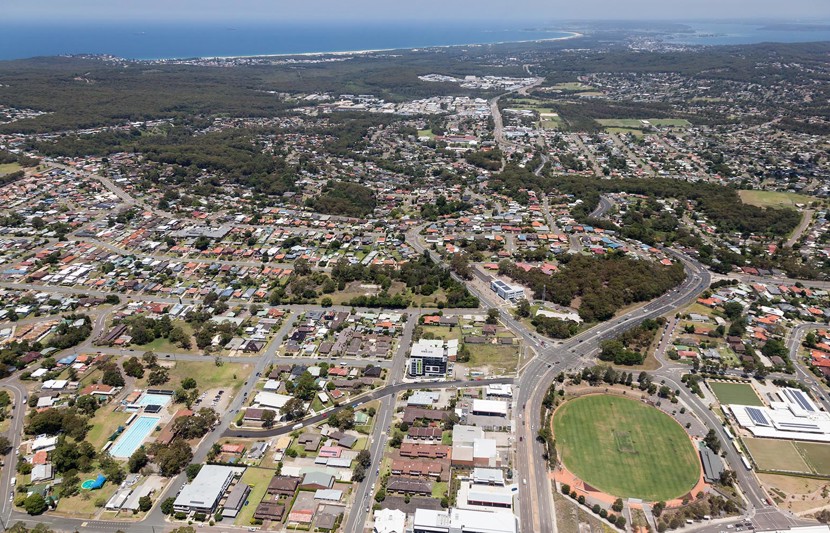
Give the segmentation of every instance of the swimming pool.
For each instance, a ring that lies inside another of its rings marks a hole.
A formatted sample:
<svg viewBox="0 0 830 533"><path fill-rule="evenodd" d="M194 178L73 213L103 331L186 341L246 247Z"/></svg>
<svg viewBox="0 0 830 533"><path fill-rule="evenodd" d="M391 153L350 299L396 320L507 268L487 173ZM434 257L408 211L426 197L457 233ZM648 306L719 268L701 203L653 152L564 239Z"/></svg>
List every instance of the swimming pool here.
<svg viewBox="0 0 830 533"><path fill-rule="evenodd" d="M157 394L145 393L136 401L134 405L141 406L153 405L166 406L170 401L172 397L171 395Z"/></svg>
<svg viewBox="0 0 830 533"><path fill-rule="evenodd" d="M109 451L112 456L116 458L129 458L136 449L138 449L145 439L154 429L157 425L160 419L159 417L154 417L140 416L125 430L117 442L111 447Z"/></svg>

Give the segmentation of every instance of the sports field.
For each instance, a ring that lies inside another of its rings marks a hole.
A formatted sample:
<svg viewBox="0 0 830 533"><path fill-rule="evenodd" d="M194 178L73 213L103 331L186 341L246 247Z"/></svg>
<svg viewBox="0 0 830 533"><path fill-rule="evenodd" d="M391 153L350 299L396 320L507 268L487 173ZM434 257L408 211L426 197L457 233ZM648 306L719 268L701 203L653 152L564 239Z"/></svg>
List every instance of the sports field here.
<svg viewBox="0 0 830 533"><path fill-rule="evenodd" d="M812 468L816 474L825 475L830 475L830 444L803 442L799 442L795 444L801 452L806 461Z"/></svg>
<svg viewBox="0 0 830 533"><path fill-rule="evenodd" d="M804 460L792 441L768 439L745 438L743 441L759 469L781 471L810 473L811 469Z"/></svg>
<svg viewBox="0 0 830 533"><path fill-rule="evenodd" d="M641 129L646 126L641 119L597 119L597 122L603 126L618 128L626 128ZM686 127L690 126L689 120L681 119L647 119L648 123L656 127Z"/></svg>
<svg viewBox="0 0 830 533"><path fill-rule="evenodd" d="M699 479L701 468L697 453L683 428L668 415L639 401L611 395L591 395L568 401L557 410L554 419L554 436L564 464L571 472L593 487L615 496L641 498L648 501L664 501L683 496L694 487Z"/></svg>
<svg viewBox="0 0 830 533"><path fill-rule="evenodd" d="M745 438L744 442L757 466L762 470L792 472L823 475L830 475L830 444L811 442L779 440L772 439Z"/></svg>
<svg viewBox="0 0 830 533"><path fill-rule="evenodd" d="M736 404L754 406L763 406L763 403L749 384L739 383L708 382L708 384L715 394L722 405Z"/></svg>
<svg viewBox="0 0 830 533"><path fill-rule="evenodd" d="M795 207L796 204L807 204L816 199L808 196L795 193L772 191L750 190L739 190L739 194L743 203L754 205L760 207Z"/></svg>

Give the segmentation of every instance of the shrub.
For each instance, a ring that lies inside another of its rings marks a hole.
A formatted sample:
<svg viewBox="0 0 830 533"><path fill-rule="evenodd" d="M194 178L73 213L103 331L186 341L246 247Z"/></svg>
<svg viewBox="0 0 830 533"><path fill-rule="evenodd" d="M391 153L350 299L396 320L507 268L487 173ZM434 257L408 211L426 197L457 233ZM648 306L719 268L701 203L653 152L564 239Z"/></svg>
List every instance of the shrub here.
<svg viewBox="0 0 830 533"><path fill-rule="evenodd" d="M584 504L585 502L585 498L583 495L579 495L577 499L578 503L580 504Z"/></svg>
<svg viewBox="0 0 830 533"><path fill-rule="evenodd" d="M600 510L600 506L598 504L594 504L591 509L594 514L599 514L601 509Z"/></svg>
<svg viewBox="0 0 830 533"><path fill-rule="evenodd" d="M561 487L561 492L566 495L570 493L570 486L567 484L563 484Z"/></svg>

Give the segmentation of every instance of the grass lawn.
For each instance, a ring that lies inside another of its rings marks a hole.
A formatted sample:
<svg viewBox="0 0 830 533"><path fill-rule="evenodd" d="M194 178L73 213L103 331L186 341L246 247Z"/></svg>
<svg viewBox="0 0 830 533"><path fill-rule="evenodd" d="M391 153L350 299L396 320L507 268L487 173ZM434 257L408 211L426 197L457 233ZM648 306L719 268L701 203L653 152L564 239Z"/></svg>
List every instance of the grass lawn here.
<svg viewBox="0 0 830 533"><path fill-rule="evenodd" d="M325 407L321 401L320 401L319 397L315 395L313 402L312 400L311 408L313 411L318 412L322 411Z"/></svg>
<svg viewBox="0 0 830 533"><path fill-rule="evenodd" d="M753 459L760 469L767 470L774 470L810 473L811 469L801 456L792 441L768 439L745 438L743 441L750 453Z"/></svg>
<svg viewBox="0 0 830 533"><path fill-rule="evenodd" d="M608 395L591 395L568 401L559 408L554 417L554 434L564 465L587 483L615 496L640 498L650 501L669 500L686 494L698 481L701 469L697 453L684 429L673 419L659 410L632 399Z"/></svg>
<svg viewBox="0 0 830 533"><path fill-rule="evenodd" d="M441 444L444 445L452 445L452 430L442 431L442 439Z"/></svg>
<svg viewBox="0 0 830 533"><path fill-rule="evenodd" d="M624 128L641 129L647 126L639 119L596 119L599 124L607 127ZM691 124L685 119L646 119L652 126L659 127L686 127Z"/></svg>
<svg viewBox="0 0 830 533"><path fill-rule="evenodd" d="M230 388L236 391L241 387L252 371L252 365L226 362L218 367L213 360L208 359L204 362L191 361L183 362L177 362L174 368L170 369L170 380L168 384L178 385L185 377L192 377L196 380L198 388L203 391L214 388Z"/></svg>
<svg viewBox="0 0 830 533"><path fill-rule="evenodd" d="M696 314L711 317L712 313L712 309L699 303L694 303L689 306L682 312L685 314Z"/></svg>
<svg viewBox="0 0 830 533"><path fill-rule="evenodd" d="M631 134L636 137L643 137L644 135L643 131L639 129L629 128L609 127L604 128L607 133L616 134L620 135Z"/></svg>
<svg viewBox="0 0 830 533"><path fill-rule="evenodd" d="M763 207L771 207L775 208L784 207L795 207L795 204L807 204L815 199L812 197L795 193L772 191L748 190L739 190L739 194L743 203Z"/></svg>
<svg viewBox="0 0 830 533"><path fill-rule="evenodd" d="M763 406L763 403L750 384L738 383L708 382L709 386L713 391L722 405L735 404L753 406Z"/></svg>
<svg viewBox="0 0 830 533"><path fill-rule="evenodd" d="M806 461L812 468L816 474L825 475L830 475L830 444L806 442L798 442L796 445Z"/></svg>
<svg viewBox="0 0 830 533"><path fill-rule="evenodd" d="M76 495L69 498L64 498L60 500L57 508L57 512L67 516L82 518L91 518L97 513L100 508L95 506L95 500L100 499L109 500L119 486L111 483L105 483L101 489L88 491L83 489ZM81 482L95 477L98 473L95 471L89 474L79 473L79 477Z"/></svg>
<svg viewBox="0 0 830 533"><path fill-rule="evenodd" d="M432 489L432 497L439 500L445 496L448 488L448 482L434 482Z"/></svg>
<svg viewBox="0 0 830 533"><path fill-rule="evenodd" d="M10 174L18 171L22 169L22 166L17 163L9 163L5 164L0 164L0 175Z"/></svg>
<svg viewBox="0 0 830 533"><path fill-rule="evenodd" d="M470 344L466 346L470 351L470 356L469 367L477 367L488 366L493 372L505 374L515 372L517 367L519 351L518 346L498 345L486 344L482 345L474 344Z"/></svg>
<svg viewBox="0 0 830 533"><path fill-rule="evenodd" d="M435 136L431 129L426 129L424 130L418 130L418 137L425 137L434 138Z"/></svg>
<svg viewBox="0 0 830 533"><path fill-rule="evenodd" d="M92 426L87 435L86 440L95 447L96 450L100 450L106 443L109 436L113 434L119 426L124 426L131 413L112 411L113 405L105 405L98 410L93 418L90 422Z"/></svg>
<svg viewBox="0 0 830 533"><path fill-rule="evenodd" d="M569 91L586 91L595 89L592 86L584 84L580 82L567 82L565 83L560 83L552 86L551 88L560 90Z"/></svg>
<svg viewBox="0 0 830 533"><path fill-rule="evenodd" d="M246 504L243 506L235 520L235 525L246 526L250 526L253 515L256 509L266 492L268 486L275 473L275 470L251 467L248 467L242 475L241 482L247 483L251 487L251 491L248 496Z"/></svg>
<svg viewBox="0 0 830 533"><path fill-rule="evenodd" d="M158 338L147 344L143 345L136 345L132 346L135 350L152 351L160 353L179 353L188 354L201 352L196 345L193 336L193 328L187 323L180 320L173 320L173 326L180 326L183 330L191 339L191 348L187 349L181 348L178 344L174 343L165 338Z"/></svg>
<svg viewBox="0 0 830 533"><path fill-rule="evenodd" d="M461 336L461 329L458 325L452 328L440 326L422 326L423 334L430 333L436 338L447 340L451 340L453 339L460 340Z"/></svg>

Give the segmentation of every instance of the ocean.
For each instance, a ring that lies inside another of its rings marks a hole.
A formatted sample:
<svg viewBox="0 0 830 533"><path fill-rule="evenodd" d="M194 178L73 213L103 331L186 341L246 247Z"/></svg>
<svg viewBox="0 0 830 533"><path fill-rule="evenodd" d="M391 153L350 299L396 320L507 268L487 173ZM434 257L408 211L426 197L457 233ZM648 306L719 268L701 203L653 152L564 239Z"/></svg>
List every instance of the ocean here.
<svg viewBox="0 0 830 533"><path fill-rule="evenodd" d="M108 54L131 59L161 59L292 54L388 49L402 49L437 46L527 41L568 37L571 33L559 30L529 29L533 24L512 22L510 27L496 23L367 23L363 24L325 23L320 24L302 23L190 24L157 22L65 24L53 23L13 23L0 21L0 60L68 54ZM795 42L830 41L830 23L816 23L812 25L723 22L684 22L693 31L663 36L667 42L698 45L731 45L767 42Z"/></svg>
<svg viewBox="0 0 830 533"><path fill-rule="evenodd" d="M75 25L25 25L0 22L0 60L69 54L108 54L130 59L160 59L291 54L364 50L413 48L435 46L525 41L568 37L571 33L540 29L504 28L455 24L405 25L399 23L362 25L304 24L231 25L225 26L204 24L192 25L155 23Z"/></svg>
<svg viewBox="0 0 830 533"><path fill-rule="evenodd" d="M683 24L691 28L694 32L674 34L666 39L667 42L694 45L735 45L754 44L766 42L788 43L830 41L830 23L825 22L821 23L817 21L809 24L787 23L782 24L768 23L710 22L688 22Z"/></svg>

